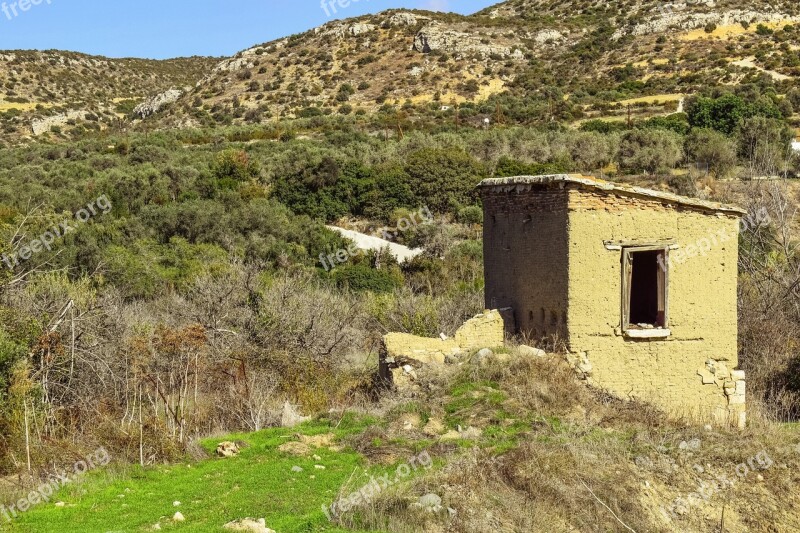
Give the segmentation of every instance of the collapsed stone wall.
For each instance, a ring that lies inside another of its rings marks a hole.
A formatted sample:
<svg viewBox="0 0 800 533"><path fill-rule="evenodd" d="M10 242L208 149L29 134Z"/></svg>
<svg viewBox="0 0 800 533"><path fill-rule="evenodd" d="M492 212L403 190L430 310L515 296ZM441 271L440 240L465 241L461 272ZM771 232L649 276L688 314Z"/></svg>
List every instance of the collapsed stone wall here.
<svg viewBox="0 0 800 533"><path fill-rule="evenodd" d="M505 338L505 324L501 313L495 309L478 315L466 322L456 333L454 338L426 338L404 333L389 333L383 337L379 365L379 378L384 384L401 388L409 387L417 378L417 372L427 365L438 365L453 364L466 357L470 352L481 349L503 347Z"/></svg>

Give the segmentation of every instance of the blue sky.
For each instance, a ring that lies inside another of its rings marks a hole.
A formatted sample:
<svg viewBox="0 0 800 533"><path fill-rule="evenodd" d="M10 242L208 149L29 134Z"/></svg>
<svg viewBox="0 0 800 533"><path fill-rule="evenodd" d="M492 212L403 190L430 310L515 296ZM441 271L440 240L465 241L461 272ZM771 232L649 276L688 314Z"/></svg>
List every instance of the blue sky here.
<svg viewBox="0 0 800 533"><path fill-rule="evenodd" d="M51 49L70 50L113 57L136 57L161 58L196 55L229 56L252 45L306 30L337 18L346 18L397 7L453 11L469 15L500 0L351 0L347 8L336 6L337 14L328 7L328 15L317 0L0 0L0 50L17 49Z"/></svg>

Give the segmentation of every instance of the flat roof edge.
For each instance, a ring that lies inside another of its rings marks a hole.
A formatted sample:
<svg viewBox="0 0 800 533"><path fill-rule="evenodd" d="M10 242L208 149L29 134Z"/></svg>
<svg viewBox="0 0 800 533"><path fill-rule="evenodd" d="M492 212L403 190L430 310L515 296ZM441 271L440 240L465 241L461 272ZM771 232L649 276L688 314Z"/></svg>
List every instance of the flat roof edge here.
<svg viewBox="0 0 800 533"><path fill-rule="evenodd" d="M482 188L489 188L512 187L531 185L543 185L557 183L573 183L584 187L607 192L616 192L626 195L654 199L668 203L672 203L708 211L734 214L742 216L747 214L746 210L736 206L707 201L683 196L672 193L654 190L630 185L620 184L587 176L572 174L550 174L552 175L528 176L519 176L500 178L491 178L483 180L477 187Z"/></svg>

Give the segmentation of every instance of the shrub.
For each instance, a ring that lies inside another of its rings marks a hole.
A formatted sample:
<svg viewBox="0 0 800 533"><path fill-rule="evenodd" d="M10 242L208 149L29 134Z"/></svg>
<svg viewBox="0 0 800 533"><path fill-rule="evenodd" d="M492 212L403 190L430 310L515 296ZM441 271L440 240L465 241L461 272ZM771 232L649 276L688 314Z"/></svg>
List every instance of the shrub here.
<svg viewBox="0 0 800 533"><path fill-rule="evenodd" d="M259 166L251 159L247 153L241 150L228 149L217 154L212 165L212 171L216 178L221 182L229 180L236 182L241 182L256 178L259 173Z"/></svg>
<svg viewBox="0 0 800 533"><path fill-rule="evenodd" d="M468 225L478 225L483 223L483 209L478 206L469 206L459 210L457 216L458 222Z"/></svg>
<svg viewBox="0 0 800 533"><path fill-rule="evenodd" d="M625 122L615 122L596 119L592 119L581 124L580 129L582 131L603 133L606 134L613 132L623 131L627 129Z"/></svg>
<svg viewBox="0 0 800 533"><path fill-rule="evenodd" d="M464 151L457 149L424 148L411 153L406 159L405 171L408 176L411 189L414 193L418 205L426 205L433 211L442 212L451 211L460 206L471 203L477 198L475 188L486 175L486 170L484 166Z"/></svg>
<svg viewBox="0 0 800 533"><path fill-rule="evenodd" d="M665 172L675 167L682 157L681 137L672 132L663 130L638 129L626 133L622 137L618 154L618 160L622 168L632 172L660 173Z"/></svg>
<svg viewBox="0 0 800 533"><path fill-rule="evenodd" d="M340 288L345 288L356 291L368 291L376 293L390 293L402 284L402 276L395 272L382 269L375 269L363 264L356 265L347 265L336 268L332 273L331 277Z"/></svg>
<svg viewBox="0 0 800 533"><path fill-rule="evenodd" d="M737 162L736 144L722 133L709 129L694 129L687 138L684 145L687 159L700 168L706 168L714 177L719 178L726 176L735 166Z"/></svg>
<svg viewBox="0 0 800 533"><path fill-rule="evenodd" d="M756 33L761 36L769 36L771 35L775 32L764 24L758 24L756 29Z"/></svg>
<svg viewBox="0 0 800 533"><path fill-rule="evenodd" d="M761 116L771 118L782 118L781 111L772 99L763 96L755 98L753 102L748 102L742 97L732 94L726 94L716 98L701 97L690 99L687 104L687 112L690 125L697 128L710 128L729 135L733 135L744 119L756 116Z"/></svg>

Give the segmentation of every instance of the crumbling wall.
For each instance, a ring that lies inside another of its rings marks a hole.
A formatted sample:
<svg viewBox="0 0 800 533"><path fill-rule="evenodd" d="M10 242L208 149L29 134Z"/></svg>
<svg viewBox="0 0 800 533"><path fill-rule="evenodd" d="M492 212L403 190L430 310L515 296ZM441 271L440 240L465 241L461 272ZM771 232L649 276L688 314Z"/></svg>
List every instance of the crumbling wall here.
<svg viewBox="0 0 800 533"><path fill-rule="evenodd" d="M403 333L390 333L384 336L381 349L379 367L379 377L384 384L397 386L404 388L417 378L417 371L428 365L442 365L455 362L472 351L485 348L495 348L503 346L505 338L505 327L503 317L499 311L493 310L478 315L466 322L456 333L454 338L426 338Z"/></svg>

